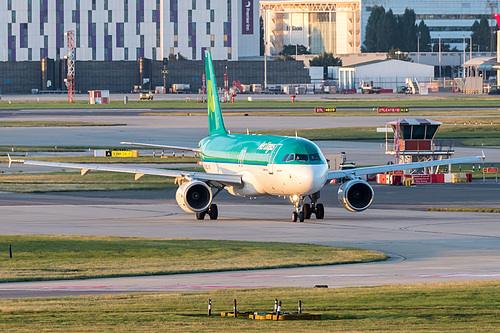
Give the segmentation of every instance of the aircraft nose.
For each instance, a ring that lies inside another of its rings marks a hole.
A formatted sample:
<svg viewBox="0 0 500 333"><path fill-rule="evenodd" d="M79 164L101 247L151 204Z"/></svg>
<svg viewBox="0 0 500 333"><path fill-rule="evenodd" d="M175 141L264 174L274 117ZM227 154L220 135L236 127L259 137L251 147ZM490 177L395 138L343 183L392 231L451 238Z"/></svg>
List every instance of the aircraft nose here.
<svg viewBox="0 0 500 333"><path fill-rule="evenodd" d="M322 165L311 165L302 167L299 174L299 184L295 185L299 185L301 190L299 191L303 194L310 194L314 193L318 191L322 188L326 181L327 175L327 167Z"/></svg>

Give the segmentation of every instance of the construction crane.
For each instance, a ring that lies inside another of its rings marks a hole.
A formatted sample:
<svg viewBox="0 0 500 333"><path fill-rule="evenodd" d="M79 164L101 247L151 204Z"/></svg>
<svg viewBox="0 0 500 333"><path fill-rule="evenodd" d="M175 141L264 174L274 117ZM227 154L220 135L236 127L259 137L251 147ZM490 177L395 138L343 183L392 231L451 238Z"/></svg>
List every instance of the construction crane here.
<svg viewBox="0 0 500 333"><path fill-rule="evenodd" d="M75 103L75 35L74 30L67 30L67 45L68 49L67 58L67 65L68 69L67 76L68 100L68 103Z"/></svg>

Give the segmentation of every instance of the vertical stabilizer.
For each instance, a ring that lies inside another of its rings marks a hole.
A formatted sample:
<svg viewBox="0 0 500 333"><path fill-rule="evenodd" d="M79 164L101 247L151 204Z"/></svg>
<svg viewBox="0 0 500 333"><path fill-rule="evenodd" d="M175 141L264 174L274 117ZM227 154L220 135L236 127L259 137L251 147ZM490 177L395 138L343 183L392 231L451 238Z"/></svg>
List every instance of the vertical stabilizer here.
<svg viewBox="0 0 500 333"><path fill-rule="evenodd" d="M205 50L205 63L207 86L207 100L208 110L209 132L210 135L221 134L227 134L223 121L220 103L217 90L217 86L214 71L212 59L210 50Z"/></svg>

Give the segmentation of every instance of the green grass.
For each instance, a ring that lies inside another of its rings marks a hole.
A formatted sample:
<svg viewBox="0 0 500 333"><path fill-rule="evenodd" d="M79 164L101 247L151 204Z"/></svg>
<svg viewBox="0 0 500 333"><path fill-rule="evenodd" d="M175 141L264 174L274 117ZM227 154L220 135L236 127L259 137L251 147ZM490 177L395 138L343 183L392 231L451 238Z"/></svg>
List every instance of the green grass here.
<svg viewBox="0 0 500 333"><path fill-rule="evenodd" d="M1 235L0 240L0 248L5 250L4 255L0 256L0 282L69 279L148 275L155 275L276 268L371 262L388 259L384 254L358 249L333 247L309 244L300 244L269 242L251 242L216 240L158 239L113 237L76 236L19 235ZM8 258L8 244L12 244L13 258Z"/></svg>
<svg viewBox="0 0 500 333"><path fill-rule="evenodd" d="M485 96L477 97L458 95L456 97L442 98L429 97L418 99L407 99L401 100L392 95L378 99L354 99L337 98L331 95L318 96L316 101L301 101L299 95L295 103L291 103L291 99L286 101L255 100L248 103L246 95L236 97L235 103L229 103L221 105L224 109L237 108L296 108L324 106L349 107L367 107L388 106L412 107L417 106L428 107L455 106L459 107L476 106L490 106L498 109L500 98L496 97ZM108 104L92 105L88 104L87 95L77 96L77 102L71 105L65 101L13 101L10 103L4 98L0 103L0 109L105 109L109 108L136 109L173 108L206 108L206 103L198 103L195 99L187 103L185 100L165 101L156 100L152 101L139 101L131 98L128 104L123 104L123 101L115 100Z"/></svg>
<svg viewBox="0 0 500 333"><path fill-rule="evenodd" d="M500 213L500 209L494 208L429 208L428 211L452 212L468 212L487 213Z"/></svg>
<svg viewBox="0 0 500 333"><path fill-rule="evenodd" d="M24 299L0 299L0 330L10 332L31 331L80 332L115 331L152 332L441 332L497 332L500 325L500 281L473 282L457 282L335 289L287 288L172 292ZM281 321L253 320L242 318L220 317L220 311L232 311L232 299L237 299L239 311L272 312L275 297L282 301L282 310L286 312L297 312L297 302L301 299L303 312L322 314L322 321ZM208 299L212 300L212 317L207 316Z"/></svg>
<svg viewBox="0 0 500 333"><path fill-rule="evenodd" d="M126 124L111 123L97 122L70 121L0 121L0 127L71 127L94 126L126 126Z"/></svg>
<svg viewBox="0 0 500 333"><path fill-rule="evenodd" d="M81 176L80 172L61 172L39 173L30 173L0 174L0 191L17 192L23 193L44 192L83 191L100 191L123 190L147 190L175 188L174 181L171 177L163 177L146 175L136 182L133 174L123 173L92 171L85 176Z"/></svg>

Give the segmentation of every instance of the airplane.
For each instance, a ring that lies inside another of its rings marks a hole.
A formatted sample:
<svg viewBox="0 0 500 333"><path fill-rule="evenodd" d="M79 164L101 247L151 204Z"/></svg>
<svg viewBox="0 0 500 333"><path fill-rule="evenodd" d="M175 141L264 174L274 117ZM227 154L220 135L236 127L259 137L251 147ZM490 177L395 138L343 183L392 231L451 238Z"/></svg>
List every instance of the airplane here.
<svg viewBox="0 0 500 333"><path fill-rule="evenodd" d="M480 161L485 158L484 154L480 156L421 162L364 167L343 170L329 171L328 163L318 146L307 139L296 137L244 134L232 134L225 129L217 89L211 53L208 49L205 53L205 62L207 82L207 95L209 136L201 140L196 148L128 142L120 143L134 146L189 151L199 154L205 172L199 172L91 164L65 163L24 160L12 160L9 155L9 163L16 162L30 165L80 169L83 176L92 170L133 173L136 181L145 175L173 177L179 186L176 192L176 200L181 209L188 213L195 213L198 220L202 220L207 216L212 220L218 219L218 207L213 201L220 192L225 189L232 195L244 197L269 197L273 196L288 197L294 206L291 218L292 222L303 221L311 218L313 213L317 219L324 219L324 206L319 201L321 188L335 180L341 184L338 193L338 200L348 211L357 212L366 210L372 203L374 195L373 188L365 181L360 176L392 171Z"/></svg>

